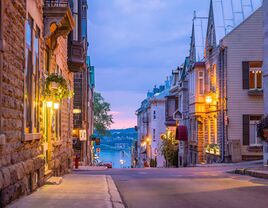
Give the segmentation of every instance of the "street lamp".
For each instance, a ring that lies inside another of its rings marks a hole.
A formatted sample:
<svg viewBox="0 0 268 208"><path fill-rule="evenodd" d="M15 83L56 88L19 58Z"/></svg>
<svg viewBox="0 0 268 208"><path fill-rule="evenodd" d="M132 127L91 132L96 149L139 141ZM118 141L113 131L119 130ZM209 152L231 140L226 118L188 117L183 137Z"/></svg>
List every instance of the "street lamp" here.
<svg viewBox="0 0 268 208"><path fill-rule="evenodd" d="M209 103L209 106L212 102L213 101L211 96L207 96L205 100L208 105Z"/></svg>
<svg viewBox="0 0 268 208"><path fill-rule="evenodd" d="M148 136L146 139L147 144L148 143L150 142L150 138Z"/></svg>
<svg viewBox="0 0 268 208"><path fill-rule="evenodd" d="M51 101L47 101L46 103L48 108L51 108L53 104L53 102Z"/></svg>
<svg viewBox="0 0 268 208"><path fill-rule="evenodd" d="M59 109L59 103L57 102L55 102L53 106L53 107L55 110Z"/></svg>

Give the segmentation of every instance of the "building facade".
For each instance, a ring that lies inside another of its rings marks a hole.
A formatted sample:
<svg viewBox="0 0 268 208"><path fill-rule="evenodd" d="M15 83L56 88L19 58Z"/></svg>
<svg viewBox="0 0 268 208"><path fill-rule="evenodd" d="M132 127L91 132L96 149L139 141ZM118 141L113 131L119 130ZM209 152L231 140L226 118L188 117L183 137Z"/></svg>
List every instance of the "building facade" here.
<svg viewBox="0 0 268 208"><path fill-rule="evenodd" d="M74 68L69 65L68 58L68 50L71 46L68 42L68 36L75 26L75 21L71 9L71 4L66 0L59 1L25 0L16 0L12 1L0 0L0 6L0 112L0 206L4 206L19 197L30 193L40 186L44 184L45 180L51 176L60 176L68 172L72 165L72 154L73 102L71 97L50 99L46 97L46 87L52 90L52 84L47 86L48 80L53 76L62 81L67 91L73 91L73 74Z"/></svg>

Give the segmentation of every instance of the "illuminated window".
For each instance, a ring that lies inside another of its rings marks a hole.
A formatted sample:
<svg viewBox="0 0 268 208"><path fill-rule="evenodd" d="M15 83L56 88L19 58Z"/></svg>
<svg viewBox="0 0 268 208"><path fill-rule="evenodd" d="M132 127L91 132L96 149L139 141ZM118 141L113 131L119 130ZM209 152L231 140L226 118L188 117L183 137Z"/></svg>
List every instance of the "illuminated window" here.
<svg viewBox="0 0 268 208"><path fill-rule="evenodd" d="M39 66L39 49L40 47L39 43L40 35L40 31L37 25L34 29L34 23L33 18L29 17L26 23L26 27L25 36L26 40L25 61L26 59L24 75L25 80L24 95L24 112L25 122L24 133L35 133L39 132L39 81L40 77Z"/></svg>
<svg viewBox="0 0 268 208"><path fill-rule="evenodd" d="M52 129L51 127L52 131L52 137L56 140L60 140L61 136L61 110L60 105L56 110L54 107L52 117Z"/></svg>
<svg viewBox="0 0 268 208"><path fill-rule="evenodd" d="M250 63L249 78L249 89L261 89L263 88L262 83L262 63L260 62L250 62L249 65Z"/></svg>
<svg viewBox="0 0 268 208"><path fill-rule="evenodd" d="M211 72L210 73L210 91L211 91L215 92L216 88L216 64L214 64Z"/></svg>

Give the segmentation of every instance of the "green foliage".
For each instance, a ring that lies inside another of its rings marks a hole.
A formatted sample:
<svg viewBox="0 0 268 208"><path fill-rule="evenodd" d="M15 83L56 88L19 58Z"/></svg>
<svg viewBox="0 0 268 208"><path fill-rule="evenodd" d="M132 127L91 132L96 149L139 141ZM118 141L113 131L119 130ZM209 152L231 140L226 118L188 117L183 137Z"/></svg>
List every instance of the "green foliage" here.
<svg viewBox="0 0 268 208"><path fill-rule="evenodd" d="M104 99L100 93L94 92L94 123L95 131L99 133L98 134L102 135L106 135L108 130L113 122L113 117L108 113L111 111L110 108L110 104L104 100Z"/></svg>
<svg viewBox="0 0 268 208"><path fill-rule="evenodd" d="M69 98L73 96L73 92L69 90L69 88L67 82L61 75L55 74L51 74L46 78L45 82L44 97L46 100L59 101L65 98ZM54 87L52 86L52 83L54 83L58 86Z"/></svg>
<svg viewBox="0 0 268 208"><path fill-rule="evenodd" d="M268 141L268 137L267 137L268 135L266 134L265 134L264 130L268 130L268 116L264 116L266 117L263 117L257 125L257 136L263 141Z"/></svg>
<svg viewBox="0 0 268 208"><path fill-rule="evenodd" d="M162 135L162 140L163 140L161 148L161 152L167 162L167 166L178 166L178 144L176 140L175 139L175 134L172 132L168 132L164 135Z"/></svg>
<svg viewBox="0 0 268 208"><path fill-rule="evenodd" d="M150 167L157 167L157 161L153 159L150 159Z"/></svg>
<svg viewBox="0 0 268 208"><path fill-rule="evenodd" d="M206 148L206 152L211 154L220 155L220 146L217 144L208 144Z"/></svg>

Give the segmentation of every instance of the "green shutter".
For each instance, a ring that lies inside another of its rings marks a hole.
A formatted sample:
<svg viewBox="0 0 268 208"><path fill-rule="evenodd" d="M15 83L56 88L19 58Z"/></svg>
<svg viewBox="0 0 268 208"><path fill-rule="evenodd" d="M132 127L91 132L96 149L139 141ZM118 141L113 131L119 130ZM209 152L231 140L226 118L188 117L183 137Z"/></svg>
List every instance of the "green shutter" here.
<svg viewBox="0 0 268 208"><path fill-rule="evenodd" d="M249 89L249 67L250 69L249 65L249 62L242 62L242 75L243 89Z"/></svg>
<svg viewBox="0 0 268 208"><path fill-rule="evenodd" d="M250 116L248 115L243 115L243 133L242 131L243 139L243 145L249 145L250 141L249 142L250 138L250 125L249 127L250 121Z"/></svg>

